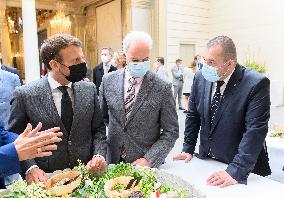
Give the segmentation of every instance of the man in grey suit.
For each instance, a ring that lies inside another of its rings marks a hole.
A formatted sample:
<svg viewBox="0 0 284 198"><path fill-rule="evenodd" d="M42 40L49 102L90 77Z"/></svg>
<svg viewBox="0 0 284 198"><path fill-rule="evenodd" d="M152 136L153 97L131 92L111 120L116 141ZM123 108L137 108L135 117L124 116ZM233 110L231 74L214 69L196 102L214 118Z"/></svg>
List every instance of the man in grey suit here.
<svg viewBox="0 0 284 198"><path fill-rule="evenodd" d="M183 106L182 108L181 98L182 100L183 85L184 81L183 76L183 68L181 67L182 61L181 59L177 59L176 61L176 65L173 66L172 70L173 82L174 92L174 96L175 102L178 95L178 100L179 110L184 110Z"/></svg>
<svg viewBox="0 0 284 198"><path fill-rule="evenodd" d="M154 167L159 167L164 161L169 152L173 147L178 136L178 119L176 111L170 83L166 82L150 71L150 63L149 59L152 40L148 34L143 32L131 32L125 38L123 42L123 47L126 54L126 67L111 73L103 77L103 79L100 90L100 100L105 119L108 126L109 163L117 163L121 161L132 163L134 165Z"/></svg>
<svg viewBox="0 0 284 198"><path fill-rule="evenodd" d="M87 164L88 171L98 171L103 169L107 166L104 157L106 154L106 139L105 126L102 118L97 96L95 84L82 81L86 74L86 64L83 53L81 41L76 38L69 35L59 34L49 38L42 44L40 52L41 58L46 66L50 71L46 77L16 89L12 100L11 113L8 126L9 130L14 131L19 133L23 131L27 123L31 123L34 127L38 122L42 122L44 130L58 125L63 133L62 142L58 144L58 149L52 156L44 158L37 158L31 161L27 161L23 164L22 169L26 174L26 178L28 182L46 181L47 177L45 172L51 172L68 168L72 168L76 165L78 159Z"/></svg>

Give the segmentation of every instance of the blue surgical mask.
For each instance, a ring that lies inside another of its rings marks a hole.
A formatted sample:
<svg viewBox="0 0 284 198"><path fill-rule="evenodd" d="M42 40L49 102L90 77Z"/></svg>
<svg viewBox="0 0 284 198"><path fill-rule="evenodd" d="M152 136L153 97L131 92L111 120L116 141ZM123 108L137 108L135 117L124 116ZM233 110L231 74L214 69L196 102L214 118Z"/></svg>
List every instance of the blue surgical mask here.
<svg viewBox="0 0 284 198"><path fill-rule="evenodd" d="M143 77L147 72L148 70L149 72L150 66L150 61L146 61L142 62L130 62L128 65L128 70L130 73L132 77Z"/></svg>
<svg viewBox="0 0 284 198"><path fill-rule="evenodd" d="M208 65L204 63L203 62L202 73L203 77L208 81L212 82L216 82L216 81L220 80L221 77L218 74L218 69Z"/></svg>

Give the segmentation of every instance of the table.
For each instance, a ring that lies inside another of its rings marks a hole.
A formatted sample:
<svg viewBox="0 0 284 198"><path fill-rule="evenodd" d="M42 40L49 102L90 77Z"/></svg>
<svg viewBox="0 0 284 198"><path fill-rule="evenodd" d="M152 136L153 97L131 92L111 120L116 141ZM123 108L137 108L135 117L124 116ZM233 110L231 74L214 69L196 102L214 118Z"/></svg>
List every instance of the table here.
<svg viewBox="0 0 284 198"><path fill-rule="evenodd" d="M284 173L283 169L284 163L284 140L283 138L271 137L267 137L266 140L267 147L269 159L269 163L272 171L272 174L268 177L279 182L284 183Z"/></svg>
<svg viewBox="0 0 284 198"><path fill-rule="evenodd" d="M270 83L270 92L271 106L279 106L283 105L284 97L284 81L275 80L271 80Z"/></svg>
<svg viewBox="0 0 284 198"><path fill-rule="evenodd" d="M206 180L213 172L223 170L228 166L220 162L215 161L211 159L201 160L195 157L187 164L183 161L174 161L168 162L160 167L167 172L178 176L194 185L197 188L206 195L206 198L229 198L267 198L271 197L276 198L284 198L284 184L254 174L250 174L248 181L248 185L239 184L231 186L225 188L221 188L207 185Z"/></svg>

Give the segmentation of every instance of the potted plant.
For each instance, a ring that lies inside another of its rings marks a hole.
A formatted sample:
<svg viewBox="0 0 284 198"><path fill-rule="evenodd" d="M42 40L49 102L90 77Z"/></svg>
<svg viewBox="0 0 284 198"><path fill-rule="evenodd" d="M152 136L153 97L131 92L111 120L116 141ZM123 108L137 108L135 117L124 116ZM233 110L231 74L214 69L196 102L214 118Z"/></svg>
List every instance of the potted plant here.
<svg viewBox="0 0 284 198"><path fill-rule="evenodd" d="M254 70L260 73L265 74L266 74L267 70L265 66L265 65L260 64L255 61L247 60L246 62L245 60L244 66L246 66L246 67Z"/></svg>

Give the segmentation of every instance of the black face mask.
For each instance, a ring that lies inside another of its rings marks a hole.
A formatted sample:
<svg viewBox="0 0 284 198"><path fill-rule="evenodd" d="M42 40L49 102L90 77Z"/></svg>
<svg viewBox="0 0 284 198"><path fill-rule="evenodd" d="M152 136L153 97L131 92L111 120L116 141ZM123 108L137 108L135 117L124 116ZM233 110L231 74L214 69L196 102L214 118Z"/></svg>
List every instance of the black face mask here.
<svg viewBox="0 0 284 198"><path fill-rule="evenodd" d="M87 70L86 63L84 62L82 63L68 67L70 71L70 75L65 77L67 80L73 83L83 80L86 76Z"/></svg>

